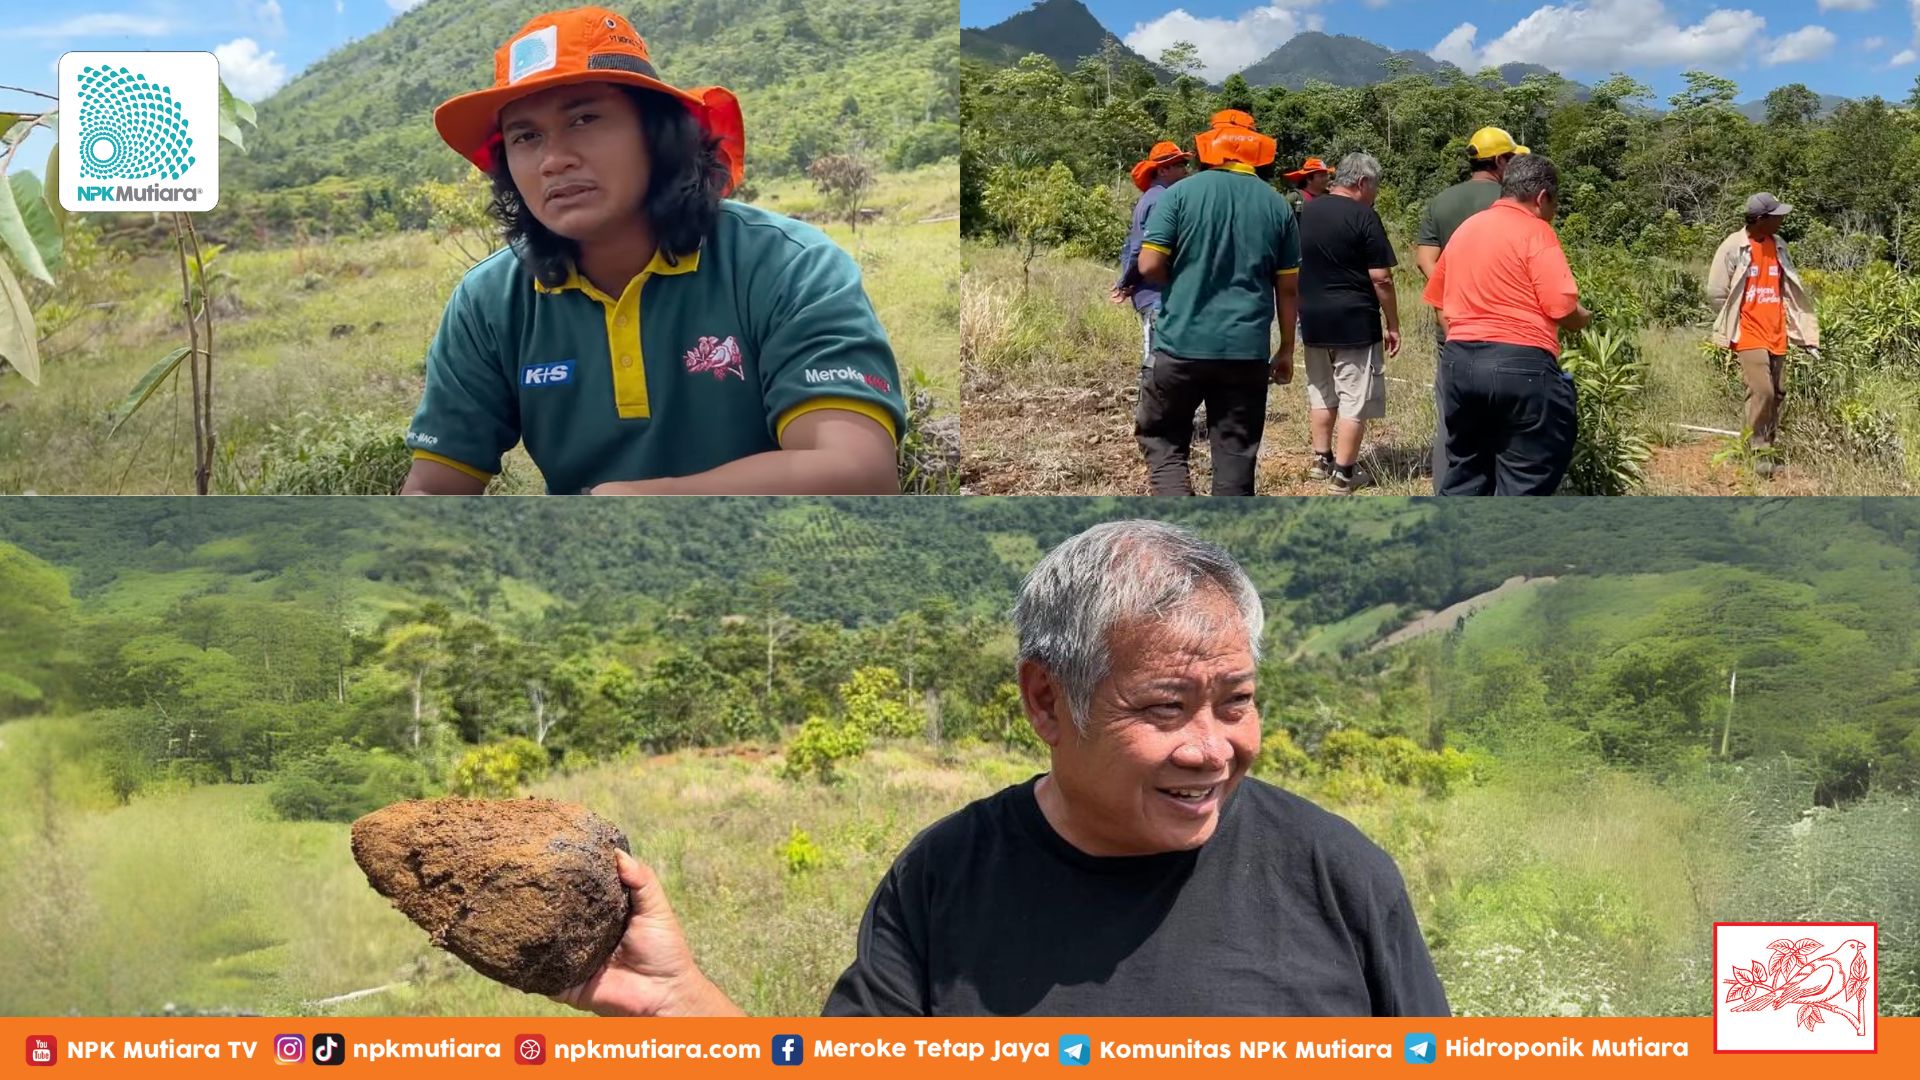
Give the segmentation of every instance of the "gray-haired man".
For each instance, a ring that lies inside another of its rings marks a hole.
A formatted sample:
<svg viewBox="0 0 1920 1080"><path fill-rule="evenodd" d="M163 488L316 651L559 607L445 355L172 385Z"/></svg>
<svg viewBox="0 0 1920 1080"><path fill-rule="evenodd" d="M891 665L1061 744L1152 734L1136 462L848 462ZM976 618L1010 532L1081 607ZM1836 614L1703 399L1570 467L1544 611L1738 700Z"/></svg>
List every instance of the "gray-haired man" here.
<svg viewBox="0 0 1920 1080"><path fill-rule="evenodd" d="M1050 750L1048 771L962 808L916 836L881 881L860 924L855 957L825 1002L827 1015L1445 1015L1450 1011L1393 860L1350 824L1305 800L1247 776L1262 739L1254 689L1264 611L1253 583L1228 553L1171 525L1126 520L1093 527L1053 549L1028 576L1015 607L1020 697L1029 721ZM636 889L636 918L614 961L650 979L614 989L600 976L562 999L606 1014L730 1008L698 972L656 886ZM643 874L622 854L623 878L641 886Z"/></svg>
<svg viewBox="0 0 1920 1080"><path fill-rule="evenodd" d="M1380 163L1368 153L1351 153L1341 160L1327 195L1309 202L1301 215L1301 258L1300 307L1314 459L1309 475L1326 480L1333 491L1346 494L1369 482L1355 467L1367 420L1385 417L1384 358L1398 354L1400 342L1399 318L1392 274L1397 259L1373 204L1378 194Z"/></svg>

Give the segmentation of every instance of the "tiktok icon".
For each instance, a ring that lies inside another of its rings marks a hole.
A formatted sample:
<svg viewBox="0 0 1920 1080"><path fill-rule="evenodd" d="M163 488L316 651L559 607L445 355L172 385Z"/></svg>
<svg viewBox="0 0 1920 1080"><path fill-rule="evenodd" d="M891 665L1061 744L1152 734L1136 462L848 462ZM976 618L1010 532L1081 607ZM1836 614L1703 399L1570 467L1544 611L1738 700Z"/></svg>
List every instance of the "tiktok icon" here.
<svg viewBox="0 0 1920 1080"><path fill-rule="evenodd" d="M347 1056L347 1042L341 1034L323 1033L312 1036L310 1058L314 1065L329 1066L337 1066L343 1064Z"/></svg>

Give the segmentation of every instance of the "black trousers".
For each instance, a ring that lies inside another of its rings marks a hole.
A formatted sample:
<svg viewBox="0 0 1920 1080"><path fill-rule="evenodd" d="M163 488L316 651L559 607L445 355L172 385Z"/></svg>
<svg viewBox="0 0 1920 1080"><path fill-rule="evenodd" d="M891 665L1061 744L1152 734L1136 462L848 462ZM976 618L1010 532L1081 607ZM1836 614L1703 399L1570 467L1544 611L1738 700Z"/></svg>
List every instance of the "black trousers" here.
<svg viewBox="0 0 1920 1080"><path fill-rule="evenodd" d="M1136 435L1148 464L1150 492L1155 495L1192 495L1189 455L1196 411L1204 402L1212 460L1212 495L1254 495L1255 466L1265 420L1270 365L1263 359L1233 360L1188 360L1155 350L1153 367L1144 379L1136 421Z"/></svg>
<svg viewBox="0 0 1920 1080"><path fill-rule="evenodd" d="M1577 436L1576 390L1551 353L1541 348L1494 342L1448 341L1440 353L1438 386L1446 436L1445 473L1436 480L1437 495L1551 495L1557 490L1570 464Z"/></svg>

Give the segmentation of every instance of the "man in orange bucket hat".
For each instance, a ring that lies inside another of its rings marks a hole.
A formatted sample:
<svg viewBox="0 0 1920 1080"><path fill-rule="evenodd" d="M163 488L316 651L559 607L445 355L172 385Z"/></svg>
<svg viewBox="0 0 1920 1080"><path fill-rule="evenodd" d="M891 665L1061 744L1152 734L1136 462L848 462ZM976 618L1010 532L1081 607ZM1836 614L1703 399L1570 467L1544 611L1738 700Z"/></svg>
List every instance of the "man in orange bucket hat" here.
<svg viewBox="0 0 1920 1080"><path fill-rule="evenodd" d="M1284 173L1284 178L1290 186L1283 194L1297 216L1304 208L1306 203L1328 191L1333 172L1320 158L1311 156L1305 159L1301 168Z"/></svg>
<svg viewBox="0 0 1920 1080"><path fill-rule="evenodd" d="M1268 166L1275 160L1276 144L1272 138L1257 132L1254 118L1243 110L1229 109L1214 113L1209 131L1199 133L1195 138L1196 151L1201 163L1213 169L1231 162L1258 169Z"/></svg>
<svg viewBox="0 0 1920 1080"><path fill-rule="evenodd" d="M1139 274L1138 259L1146 222L1153 208L1167 189L1186 176L1190 155L1172 141L1161 141L1153 146L1147 158L1135 164L1130 172L1132 183L1143 193L1134 208L1131 225L1122 254L1120 275L1110 293L1111 303L1118 304L1131 300L1142 324L1142 349L1140 381L1143 387L1151 366L1151 342L1153 321L1161 299L1159 288L1145 281Z"/></svg>
<svg viewBox="0 0 1920 1080"><path fill-rule="evenodd" d="M434 111L435 127L449 146L488 175L507 246L469 270L455 291L428 352L425 393L405 439L415 458L404 492L470 494L482 492L508 450L522 442L553 493L812 494L898 492L894 446L906 420L895 360L850 257L814 227L725 198L742 181L745 157L741 110L732 92L717 87L681 88L664 80L631 22L607 8L583 7L537 16L499 46L491 87L452 98Z"/></svg>
<svg viewBox="0 0 1920 1080"><path fill-rule="evenodd" d="M1205 405L1212 464L1212 492L1217 495L1253 495L1258 452L1263 432L1269 381L1284 384L1292 378L1300 252L1296 220L1282 197L1257 172L1274 161L1275 141L1255 130L1253 117L1240 110L1224 110L1214 115L1211 129L1196 136L1196 155L1210 168L1176 185L1158 201L1146 223L1138 263L1144 279L1165 289L1152 331L1152 364L1136 415L1136 435L1148 467L1151 494L1191 494L1190 450L1196 412ZM1270 328L1277 314L1281 323L1279 347L1271 345Z"/></svg>

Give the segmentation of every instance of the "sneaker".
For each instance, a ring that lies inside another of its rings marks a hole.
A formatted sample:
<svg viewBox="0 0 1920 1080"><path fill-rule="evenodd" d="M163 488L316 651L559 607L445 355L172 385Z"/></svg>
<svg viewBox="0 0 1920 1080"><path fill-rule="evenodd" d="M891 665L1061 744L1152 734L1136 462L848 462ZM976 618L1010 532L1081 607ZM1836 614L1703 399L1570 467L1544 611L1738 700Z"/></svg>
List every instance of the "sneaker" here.
<svg viewBox="0 0 1920 1080"><path fill-rule="evenodd" d="M1312 462L1309 467L1307 475L1310 480L1330 480L1334 474L1333 463L1330 455L1325 456L1315 453L1312 457Z"/></svg>
<svg viewBox="0 0 1920 1080"><path fill-rule="evenodd" d="M1356 466L1350 474L1345 474L1336 469L1329 472L1328 485L1331 492L1335 494L1349 494L1371 485L1373 481L1372 477L1363 469Z"/></svg>

